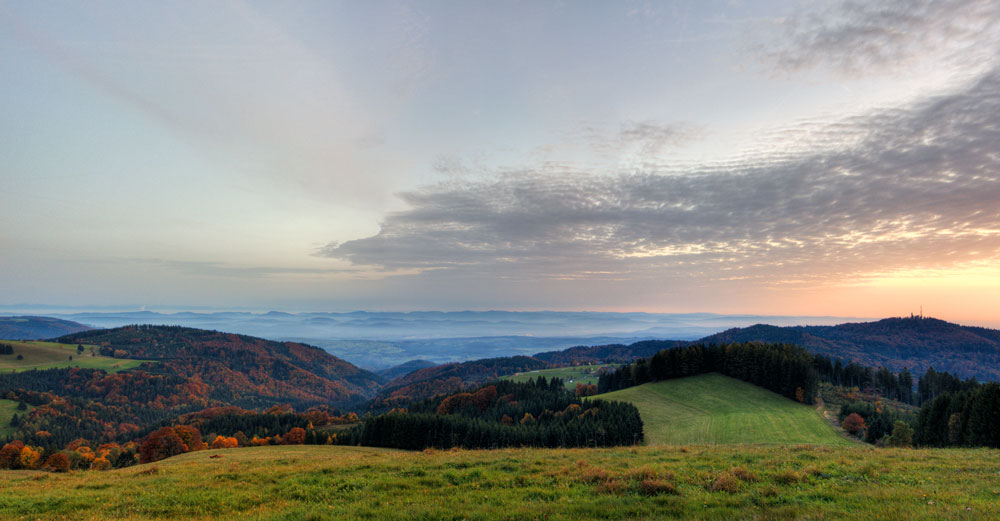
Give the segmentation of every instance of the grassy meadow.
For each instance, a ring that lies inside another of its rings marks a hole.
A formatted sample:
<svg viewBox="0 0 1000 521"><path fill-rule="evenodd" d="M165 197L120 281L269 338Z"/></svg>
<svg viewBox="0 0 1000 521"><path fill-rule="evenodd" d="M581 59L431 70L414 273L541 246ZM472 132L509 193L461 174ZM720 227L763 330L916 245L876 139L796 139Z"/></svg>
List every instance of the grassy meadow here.
<svg viewBox="0 0 1000 521"><path fill-rule="evenodd" d="M50 342L32 341L23 342L4 339L3 343L12 344L14 355L0 355L0 372L10 372L34 369L47 369L73 367L92 369L102 369L111 373L136 367L144 362L140 360L118 359L99 355L91 357L91 348L96 346L84 345L85 351L81 354L77 354L77 344L63 344ZM17 360L17 354L23 355L23 360Z"/></svg>
<svg viewBox="0 0 1000 521"><path fill-rule="evenodd" d="M878 449L860 446L654 446L607 449L519 449L488 451L441 451L407 452L362 447L280 446L193 452L155 463L118 470L50 474L34 471L0 471L0 518L14 520L182 519L187 520L321 520L344 519L393 520L623 520L630 519L763 520L807 519L816 520L969 520L1000 519L1000 452L993 450L950 449L942 450Z"/></svg>
<svg viewBox="0 0 1000 521"><path fill-rule="evenodd" d="M647 444L756 444L760 443L845 445L853 443L840 434L812 407L795 402L770 391L736 379L714 373L647 384L596 396L597 398L629 402L637 407L644 423L644 432Z"/></svg>
<svg viewBox="0 0 1000 521"><path fill-rule="evenodd" d="M17 430L10 426L10 421L15 413L22 417L35 407L28 405L26 411L17 411L18 401L0 399L0 438L13 434Z"/></svg>
<svg viewBox="0 0 1000 521"><path fill-rule="evenodd" d="M587 385L596 385L598 382L598 372L601 368L614 366L614 364L596 364L594 365L585 365L530 371L502 377L503 380L511 380L517 382L522 382L535 379L541 376L548 378L562 378L567 389L574 390L578 382Z"/></svg>

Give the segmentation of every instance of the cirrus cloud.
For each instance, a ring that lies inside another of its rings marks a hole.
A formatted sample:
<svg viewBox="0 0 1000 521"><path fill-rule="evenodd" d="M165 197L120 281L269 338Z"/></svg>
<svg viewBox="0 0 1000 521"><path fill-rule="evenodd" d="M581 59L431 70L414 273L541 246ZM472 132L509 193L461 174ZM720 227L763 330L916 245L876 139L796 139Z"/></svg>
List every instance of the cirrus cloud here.
<svg viewBox="0 0 1000 521"><path fill-rule="evenodd" d="M695 168L683 173L654 171L612 175L550 172L541 167L499 173L491 177L456 180L400 194L410 209L386 216L378 235L323 247L317 254L383 270L440 270L521 279L639 279L676 276L718 280L747 280L767 284L819 284L894 270L947 267L967 263L1000 261L1000 134L1000 70L995 69L960 89L904 108L885 110L831 124L826 135L830 143L811 152L748 158L727 164ZM813 132L810 139L823 141L824 132Z"/></svg>

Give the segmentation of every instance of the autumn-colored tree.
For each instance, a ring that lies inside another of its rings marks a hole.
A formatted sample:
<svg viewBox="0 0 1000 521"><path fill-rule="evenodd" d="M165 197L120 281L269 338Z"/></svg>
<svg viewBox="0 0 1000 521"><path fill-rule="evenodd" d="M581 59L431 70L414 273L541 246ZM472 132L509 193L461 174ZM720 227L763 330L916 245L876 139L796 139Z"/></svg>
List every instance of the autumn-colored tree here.
<svg viewBox="0 0 1000 521"><path fill-rule="evenodd" d="M305 430L299 427L295 427L283 436L282 437L282 444L288 445L297 444L302 444L305 442L306 432Z"/></svg>
<svg viewBox="0 0 1000 521"><path fill-rule="evenodd" d="M187 451L187 447L173 429L169 427L163 427L149 435L139 448L140 463L148 463L164 459L168 457L180 454Z"/></svg>
<svg viewBox="0 0 1000 521"><path fill-rule="evenodd" d="M29 469L37 469L41 461L41 452L26 445L21 451L20 458L20 464L22 468Z"/></svg>
<svg viewBox="0 0 1000 521"><path fill-rule="evenodd" d="M216 449L235 448L239 446L239 443L235 437L225 437L220 435L215 438L211 445L211 449Z"/></svg>
<svg viewBox="0 0 1000 521"><path fill-rule="evenodd" d="M575 415L579 413L582 409L580 405L576 404L570 404L562 411L554 413L554 416L559 417L565 415Z"/></svg>
<svg viewBox="0 0 1000 521"><path fill-rule="evenodd" d="M513 425L514 421L509 415L505 414L504 414L501 419L501 423L505 424L506 425Z"/></svg>
<svg viewBox="0 0 1000 521"><path fill-rule="evenodd" d="M111 464L108 460L103 457L99 457L94 459L90 466L90 470L97 470L101 471L111 469Z"/></svg>
<svg viewBox="0 0 1000 521"><path fill-rule="evenodd" d="M196 427L188 425L178 425L173 427L174 431L187 448L184 452L191 452L207 449L206 445L202 440L201 434Z"/></svg>
<svg viewBox="0 0 1000 521"><path fill-rule="evenodd" d="M797 387L795 391L795 396L797 401L801 403L805 403L805 390L801 387Z"/></svg>
<svg viewBox="0 0 1000 521"><path fill-rule="evenodd" d="M271 444L271 438L267 437L261 438L255 435L251 441L251 445L256 446L265 446Z"/></svg>
<svg viewBox="0 0 1000 521"><path fill-rule="evenodd" d="M84 446L89 447L90 443L88 440L81 438L77 438L67 444L64 448L69 451L75 451L79 448Z"/></svg>
<svg viewBox="0 0 1000 521"><path fill-rule="evenodd" d="M68 457L60 451L49 456L46 460L43 466L44 469L54 472L68 472L70 465L70 461Z"/></svg>
<svg viewBox="0 0 1000 521"><path fill-rule="evenodd" d="M523 425L533 423L535 422L535 417L528 412L525 412L525 413L521 420L520 419L520 424Z"/></svg>
<svg viewBox="0 0 1000 521"><path fill-rule="evenodd" d="M264 411L265 414L274 414L278 415L283 414L290 414L294 412L294 410L291 405L287 404L283 404L279 405L275 405Z"/></svg>
<svg viewBox="0 0 1000 521"><path fill-rule="evenodd" d="M495 386L487 386L473 393L460 393L447 397L439 406L436 412L440 415L446 415L451 414L460 409L470 405L475 407L481 411L485 411L489 406L497 397L497 391Z"/></svg>
<svg viewBox="0 0 1000 521"><path fill-rule="evenodd" d="M0 450L0 468L13 469L20 467L20 460L21 452L24 447L23 442L16 440L4 445Z"/></svg>
<svg viewBox="0 0 1000 521"><path fill-rule="evenodd" d="M89 468L92 462L97 456L91 449L89 446L84 445L78 447L73 451L68 451L71 463L71 467L76 468Z"/></svg>
<svg viewBox="0 0 1000 521"><path fill-rule="evenodd" d="M842 427L848 432L855 435L863 431L867 428L863 417L856 413L852 413L843 420Z"/></svg>

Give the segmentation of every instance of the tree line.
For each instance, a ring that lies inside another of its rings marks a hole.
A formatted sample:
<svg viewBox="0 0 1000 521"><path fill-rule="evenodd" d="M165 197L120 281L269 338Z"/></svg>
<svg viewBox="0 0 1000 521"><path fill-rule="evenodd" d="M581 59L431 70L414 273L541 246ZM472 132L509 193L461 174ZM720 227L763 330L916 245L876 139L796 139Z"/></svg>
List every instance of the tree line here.
<svg viewBox="0 0 1000 521"><path fill-rule="evenodd" d="M918 415L915 436L915 441L920 445L937 447L956 446L983 446L1000 448L1000 384L996 383L977 384L973 381L964 382L959 390L940 393L922 406Z"/></svg>
<svg viewBox="0 0 1000 521"><path fill-rule="evenodd" d="M599 377L598 392L605 393L646 383L707 373L716 372L754 384L800 402L811 404L815 400L819 378L812 355L800 347L790 344L779 344L749 342L723 345L695 345L662 350L649 358L640 359Z"/></svg>
<svg viewBox="0 0 1000 521"><path fill-rule="evenodd" d="M428 399L414 404L407 410L396 410L366 420L363 425L346 432L338 439L338 443L358 443L362 445L417 450L431 447L441 449L456 447L471 449L486 449L508 447L602 447L637 444L643 440L642 421L636 408L632 404L599 400L582 400L566 389L560 379L540 377L526 382L497 381L475 391Z"/></svg>

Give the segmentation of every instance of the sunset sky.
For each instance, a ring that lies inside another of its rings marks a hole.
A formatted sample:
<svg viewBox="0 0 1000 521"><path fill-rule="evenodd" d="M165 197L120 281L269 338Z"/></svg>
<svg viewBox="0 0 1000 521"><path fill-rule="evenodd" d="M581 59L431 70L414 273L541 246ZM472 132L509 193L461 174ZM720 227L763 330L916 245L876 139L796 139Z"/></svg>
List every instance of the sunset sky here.
<svg viewBox="0 0 1000 521"><path fill-rule="evenodd" d="M1000 2L989 0L832 1L546 2L230 2L1 2L0 10L0 305L161 306L299 310L536 309L862 316L896 316L918 311L962 323L1000 327Z"/></svg>

